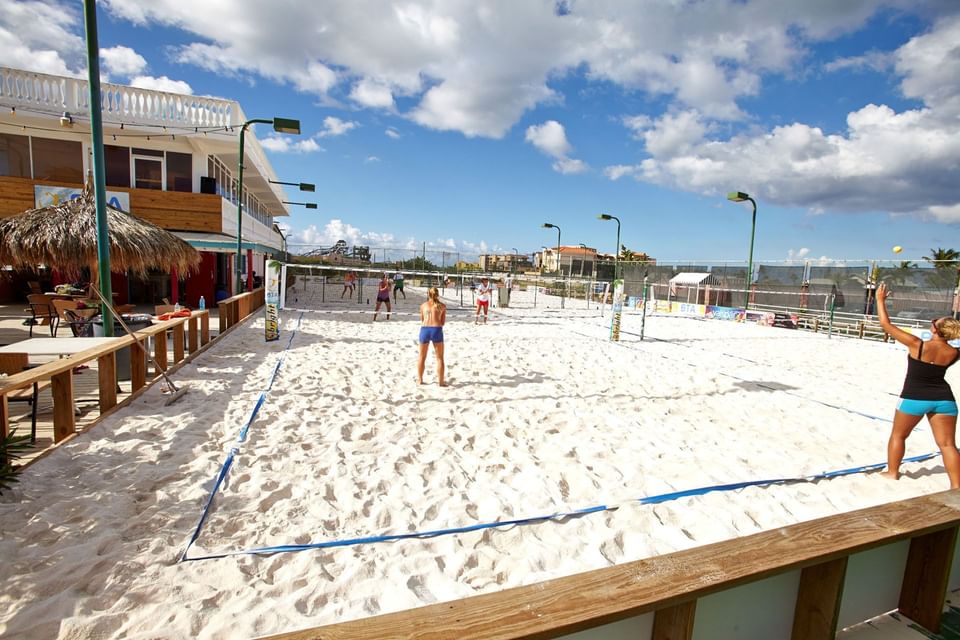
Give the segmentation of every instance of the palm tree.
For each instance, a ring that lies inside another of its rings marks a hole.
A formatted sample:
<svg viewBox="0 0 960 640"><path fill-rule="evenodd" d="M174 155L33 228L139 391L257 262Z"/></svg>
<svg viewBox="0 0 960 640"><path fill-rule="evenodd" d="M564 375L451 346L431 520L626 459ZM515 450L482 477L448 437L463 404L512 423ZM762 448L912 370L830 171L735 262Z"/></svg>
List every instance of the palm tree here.
<svg viewBox="0 0 960 640"><path fill-rule="evenodd" d="M909 280L913 270L918 268L917 264L908 260L909 261L903 261L891 268L884 268L880 269L881 274L879 280L885 282L889 282L896 285L903 285Z"/></svg>
<svg viewBox="0 0 960 640"><path fill-rule="evenodd" d="M636 255L633 251L628 249L625 245L621 245L620 254L620 260L628 262L636 260Z"/></svg>
<svg viewBox="0 0 960 640"><path fill-rule="evenodd" d="M922 257L925 261L933 263L935 268L933 272L927 274L928 283L932 286L941 289L952 289L957 285L958 279L958 267L960 267L960 252L952 248L948 249L938 248L929 250L931 255Z"/></svg>

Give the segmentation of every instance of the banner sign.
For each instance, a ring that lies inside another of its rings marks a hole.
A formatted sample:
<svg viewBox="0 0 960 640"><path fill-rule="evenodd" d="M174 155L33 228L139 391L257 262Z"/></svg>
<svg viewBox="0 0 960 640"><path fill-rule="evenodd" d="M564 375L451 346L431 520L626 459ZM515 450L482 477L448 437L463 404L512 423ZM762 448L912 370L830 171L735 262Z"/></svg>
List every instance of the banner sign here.
<svg viewBox="0 0 960 640"><path fill-rule="evenodd" d="M56 206L69 200L79 198L82 193L82 188L61 187L42 185L35 185L35 207L40 208L50 206ZM116 209L130 213L129 193L123 192L107 191L107 204Z"/></svg>
<svg viewBox="0 0 960 640"><path fill-rule="evenodd" d="M267 265L267 270L265 284L265 341L273 341L278 340L280 336L279 319L280 287L281 287L280 268L280 263L276 261L270 261Z"/></svg>
<svg viewBox="0 0 960 640"><path fill-rule="evenodd" d="M619 341L624 298L624 282L622 279L614 280L614 286L611 327L610 339L614 341Z"/></svg>

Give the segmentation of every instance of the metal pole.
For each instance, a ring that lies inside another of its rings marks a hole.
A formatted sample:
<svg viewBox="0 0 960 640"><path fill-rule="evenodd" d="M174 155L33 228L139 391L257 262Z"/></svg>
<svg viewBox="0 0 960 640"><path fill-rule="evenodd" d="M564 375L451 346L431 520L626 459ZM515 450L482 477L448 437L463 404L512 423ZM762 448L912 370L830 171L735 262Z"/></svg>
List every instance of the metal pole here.
<svg viewBox="0 0 960 640"><path fill-rule="evenodd" d="M752 269L756 219L757 206L755 201L752 197L747 199L752 203L752 218L751 233L747 275L746 282L746 288L744 308L749 310L749 304L750 292L752 281Z"/></svg>
<svg viewBox="0 0 960 640"><path fill-rule="evenodd" d="M645 326L645 322L647 311L647 299L648 301L647 290L648 286L647 281L647 276L644 276L642 287L643 287L642 294L642 312L640 337L641 342L644 338Z"/></svg>
<svg viewBox="0 0 960 640"><path fill-rule="evenodd" d="M828 339L832 337L832 330L834 317L835 307L835 294L831 294L830 301L830 309L828 327Z"/></svg>
<svg viewBox="0 0 960 640"><path fill-rule="evenodd" d="M110 337L114 335L113 316L108 301L112 300L112 291L110 259L109 230L106 207L105 163L103 150L102 105L100 88L99 49L95 0L84 0L84 7L88 68L89 106L90 110L91 142L97 234L98 273L100 290L102 294L101 308L104 336Z"/></svg>
<svg viewBox="0 0 960 640"><path fill-rule="evenodd" d="M244 151L245 130L248 126L255 123L271 124L274 120L262 119L253 119L244 122L241 128L239 138L238 177L237 188L237 243L235 272L236 278L235 287L235 291L238 295L242 292L240 279L241 279L242 234L243 187Z"/></svg>
<svg viewBox="0 0 960 640"><path fill-rule="evenodd" d="M562 278L562 267L560 247L561 247L561 229L558 227L556 227L558 233L557 250L558 275ZM564 288L561 288L561 309L565 308Z"/></svg>

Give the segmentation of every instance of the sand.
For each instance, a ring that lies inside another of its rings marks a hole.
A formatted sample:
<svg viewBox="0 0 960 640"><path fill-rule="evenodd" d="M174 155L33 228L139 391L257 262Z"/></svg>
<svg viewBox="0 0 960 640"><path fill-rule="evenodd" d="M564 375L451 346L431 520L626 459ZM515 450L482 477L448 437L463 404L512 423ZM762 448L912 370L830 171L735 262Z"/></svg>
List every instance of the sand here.
<svg viewBox="0 0 960 640"><path fill-rule="evenodd" d="M26 470L17 491L0 497L0 632L4 637L97 638L246 638L358 618L522 585L945 489L949 483L939 459L904 466L900 482L864 474L814 482L711 493L657 505L640 505L631 499L676 490L769 477L798 476L883 461L889 425L905 369L905 349L894 345L733 323L658 316L647 318L645 341L639 342L639 316L625 316L621 344L608 342L608 321L581 300L560 311L556 299L539 295L537 309L530 308L532 292L515 292L514 309L495 309L489 325L474 326L472 312L451 308L446 332L448 389L436 387L431 353L423 387L414 383L418 320L405 314L372 324L370 315L284 312L281 341L264 343L262 317L239 327L175 375L191 391L175 405L165 408L157 388ZM617 510L557 521L429 538L288 553L178 562L230 448L239 450L191 555L453 527L567 511L599 504L622 504ZM284 361L244 444L235 441L281 357ZM925 422L908 441L907 456L937 450ZM400 312L414 312L424 293L409 285ZM355 304L335 300L323 306L335 310L357 309Z"/></svg>

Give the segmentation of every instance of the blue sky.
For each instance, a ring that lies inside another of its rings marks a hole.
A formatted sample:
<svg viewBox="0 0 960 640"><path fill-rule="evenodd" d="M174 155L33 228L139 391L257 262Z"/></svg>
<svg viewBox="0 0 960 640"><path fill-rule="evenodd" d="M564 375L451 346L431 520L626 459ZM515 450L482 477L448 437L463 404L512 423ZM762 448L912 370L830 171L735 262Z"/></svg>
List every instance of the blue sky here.
<svg viewBox="0 0 960 640"><path fill-rule="evenodd" d="M113 0L100 2L99 21L103 71L110 81L238 100L248 117L288 116L301 119L304 135L273 140L260 130L280 179L316 182L318 211L293 210L288 220L292 246L328 245L338 240L380 247L476 252L531 252L556 243L556 231L539 227L545 220L561 226L563 243L614 251L616 225L596 220L598 212L621 217L623 244L663 260L744 260L749 246L750 205L726 202L726 191L748 191L759 203L755 257L762 260L895 258L890 247L903 245L902 259L918 259L935 247L960 247L960 3L953 0L855 0L812 2L728 0L627 2L610 0L453 0L274 2L247 0ZM79 74L85 71L81 2L7 2L0 18L0 64L50 73Z"/></svg>

